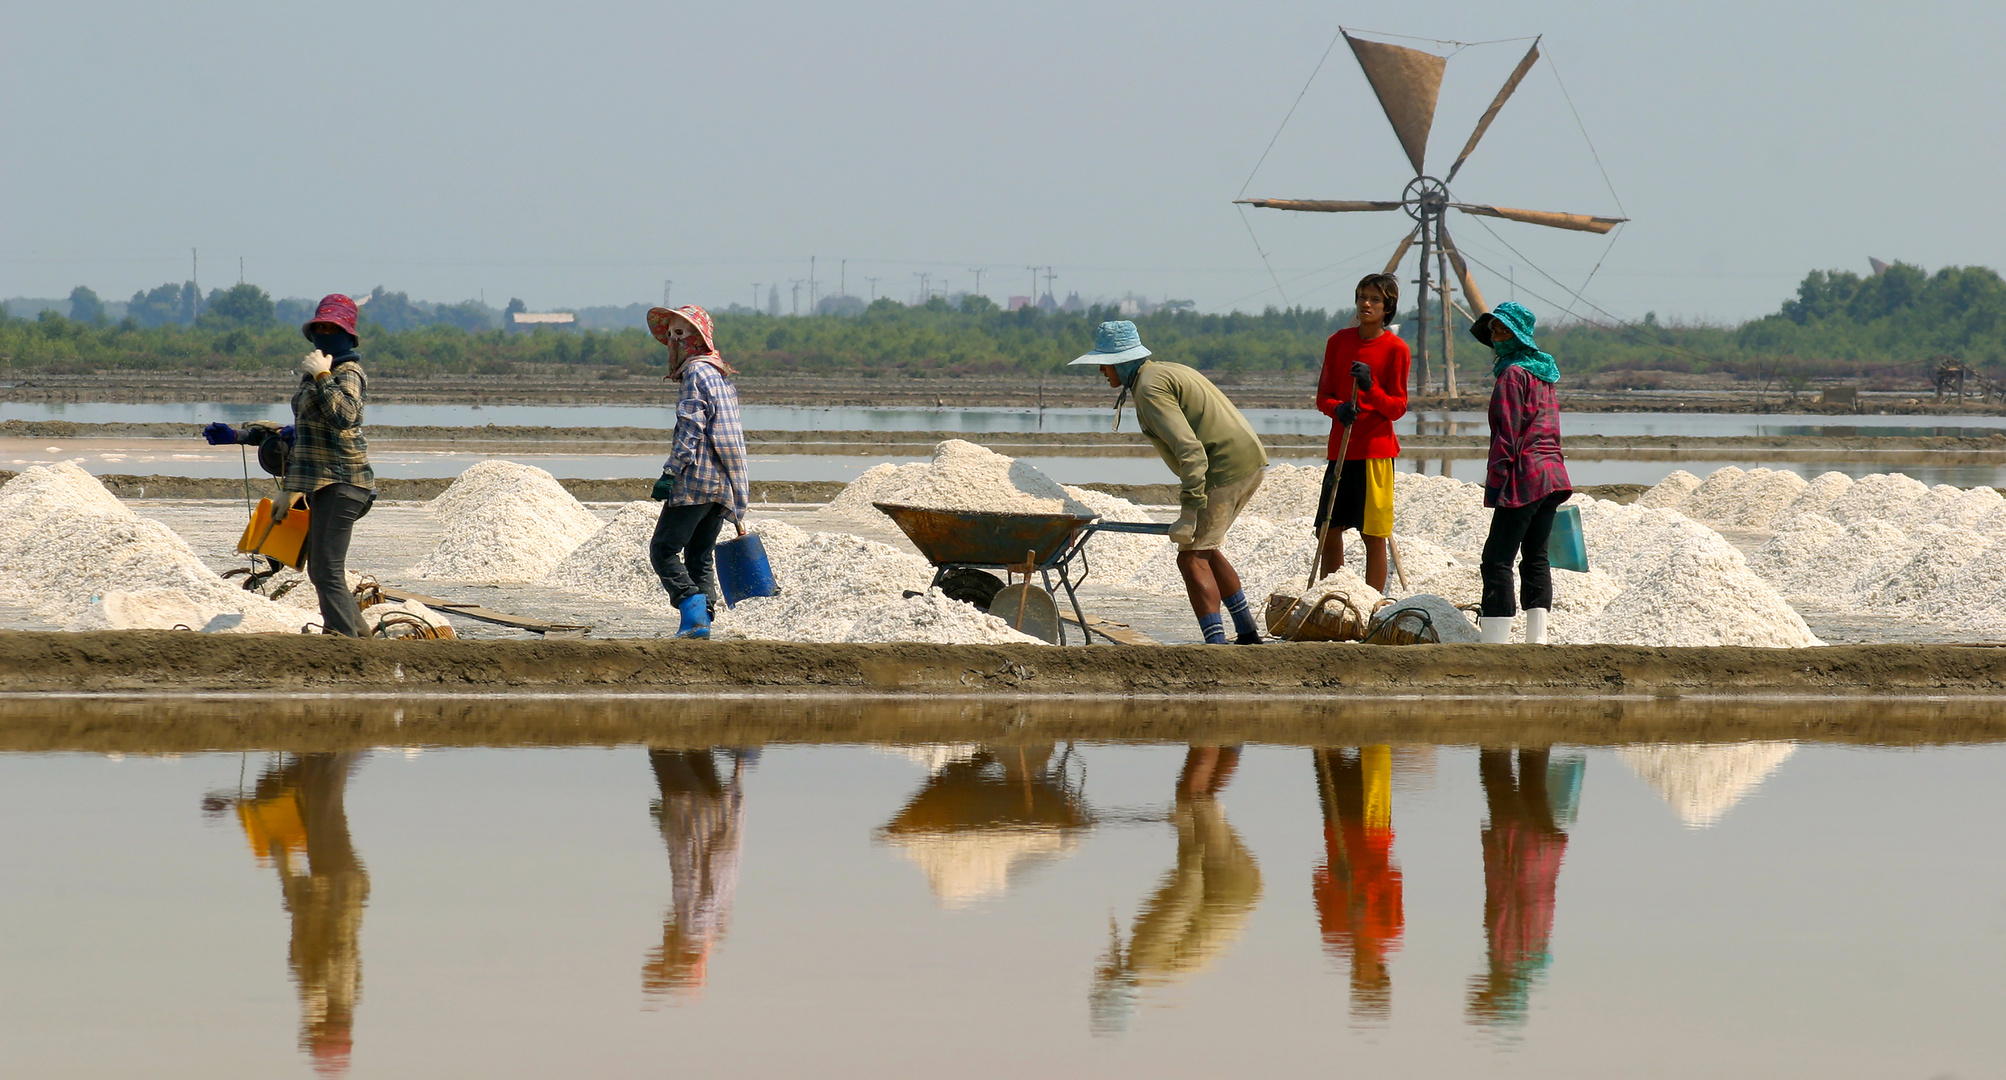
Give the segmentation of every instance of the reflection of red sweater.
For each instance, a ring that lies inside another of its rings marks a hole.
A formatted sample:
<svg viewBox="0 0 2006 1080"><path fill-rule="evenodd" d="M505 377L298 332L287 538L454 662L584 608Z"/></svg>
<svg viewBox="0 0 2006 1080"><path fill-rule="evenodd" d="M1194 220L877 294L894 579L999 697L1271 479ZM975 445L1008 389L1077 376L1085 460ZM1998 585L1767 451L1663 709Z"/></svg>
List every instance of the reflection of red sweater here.
<svg viewBox="0 0 2006 1080"><path fill-rule="evenodd" d="M1372 370L1374 387L1360 396L1359 413L1346 454L1348 460L1397 457L1400 447L1392 425L1406 413L1410 356L1409 346L1396 334L1386 330L1370 341L1361 341L1357 328L1345 328L1329 337L1317 391L1317 410L1331 416L1340 402L1351 398L1354 387L1350 365L1362 359ZM1334 459L1342 436L1342 426L1334 423L1327 445L1327 457Z"/></svg>
<svg viewBox="0 0 2006 1080"><path fill-rule="evenodd" d="M1403 874L1392 862L1393 830L1367 828L1353 820L1336 827L1326 824L1326 863L1313 872L1313 892L1324 943L1334 953L1343 948L1370 965L1383 965L1386 956L1398 948L1404 929Z"/></svg>

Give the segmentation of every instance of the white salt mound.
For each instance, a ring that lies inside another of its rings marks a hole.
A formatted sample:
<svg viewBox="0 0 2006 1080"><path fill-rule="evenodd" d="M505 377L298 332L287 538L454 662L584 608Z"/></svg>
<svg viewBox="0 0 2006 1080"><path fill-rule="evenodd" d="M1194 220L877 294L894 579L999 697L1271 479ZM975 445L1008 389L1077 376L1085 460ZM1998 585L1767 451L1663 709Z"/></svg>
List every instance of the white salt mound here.
<svg viewBox="0 0 2006 1080"><path fill-rule="evenodd" d="M631 502L542 576L540 584L671 613L676 608L653 571L648 550L662 505L651 500ZM728 525L720 539L733 535Z"/></svg>
<svg viewBox="0 0 2006 1080"><path fill-rule="evenodd" d="M1710 473L1699 486L1678 505L1678 511L1695 520L1708 521L1720 521L1724 512L1731 512L1735 492L1754 474L1734 466L1727 466ZM1765 473L1769 470L1758 469L1755 473Z"/></svg>
<svg viewBox="0 0 2006 1080"><path fill-rule="evenodd" d="M1639 496L1634 505L1662 509L1678 509L1683 501L1691 495L1702 483L1701 479L1686 470L1676 470Z"/></svg>
<svg viewBox="0 0 2006 1080"><path fill-rule="evenodd" d="M872 505L876 502L900 502L899 494L928 470L929 466L923 463L894 464L884 463L871 468L849 484L823 508L823 513L855 521L884 522L886 517Z"/></svg>
<svg viewBox="0 0 2006 1080"><path fill-rule="evenodd" d="M1832 503L1851 489L1855 482L1850 476L1836 471L1829 471L1811 479L1802 493L1790 504L1772 516L1769 527L1780 530L1806 515L1815 514L1824 516Z"/></svg>
<svg viewBox="0 0 2006 1080"><path fill-rule="evenodd" d="M1301 517L1314 517L1318 507L1324 469L1322 465L1296 466L1285 463L1274 463L1265 470L1262 481L1242 511L1242 516L1255 516L1278 521Z"/></svg>
<svg viewBox="0 0 2006 1080"><path fill-rule="evenodd" d="M881 500L927 509L1032 514L1071 514L1091 517L1092 510L1070 497L1061 486L1032 465L962 440L947 440L937 445L931 463L895 492Z"/></svg>
<svg viewBox="0 0 2006 1080"><path fill-rule="evenodd" d="M303 621L298 612L246 591L210 570L184 539L159 522L137 516L89 474L71 462L26 469L0 489L0 600L30 608L56 625L110 628L104 598L119 594L110 604L117 617L137 628L202 627L221 614L243 615L235 632L296 632Z"/></svg>
<svg viewBox="0 0 2006 1080"><path fill-rule="evenodd" d="M1127 581L1136 571L1164 549L1174 547L1165 536L1146 534L1097 533L1088 540L1086 554L1090 570L1089 579L1101 584L1113 584ZM1063 489L1068 496L1107 521L1137 523L1154 521L1141 507L1117 496L1102 492L1068 486Z"/></svg>
<svg viewBox="0 0 2006 1080"><path fill-rule="evenodd" d="M419 577L503 583L537 582L602 527L602 521L583 506L545 470L508 461L487 460L470 467L430 504L444 528L433 553L409 572Z"/></svg>
<svg viewBox="0 0 2006 1080"><path fill-rule="evenodd" d="M1928 486L1905 475L1898 474L1876 474L1861 478L1827 507L1826 516L1848 526L1871 520L1903 526L1913 514L1913 504L1928 494Z"/></svg>

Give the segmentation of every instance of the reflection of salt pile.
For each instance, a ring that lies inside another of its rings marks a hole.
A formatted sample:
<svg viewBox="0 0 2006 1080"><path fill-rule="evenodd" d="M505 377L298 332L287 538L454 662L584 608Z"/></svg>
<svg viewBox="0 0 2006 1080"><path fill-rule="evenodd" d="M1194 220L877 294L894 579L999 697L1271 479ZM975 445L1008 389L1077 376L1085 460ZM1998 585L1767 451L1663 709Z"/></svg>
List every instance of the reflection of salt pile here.
<svg viewBox="0 0 2006 1080"><path fill-rule="evenodd" d="M1770 741L1729 744L1664 745L1620 748L1615 753L1641 778L1654 788L1689 827L1710 827L1747 796L1796 751L1795 742Z"/></svg>
<svg viewBox="0 0 2006 1080"><path fill-rule="evenodd" d="M445 527L433 552L411 572L419 577L514 583L537 581L601 528L603 522L580 504L547 471L507 461L487 460L470 467L429 504Z"/></svg>
<svg viewBox="0 0 2006 1080"><path fill-rule="evenodd" d="M26 606L52 622L77 629L204 628L219 616L241 615L236 632L297 632L305 622L319 620L244 591L209 569L183 539L159 522L137 516L83 469L69 463L27 469L0 489L0 600Z"/></svg>
<svg viewBox="0 0 2006 1080"><path fill-rule="evenodd" d="M1856 480L1832 471L1806 482L1789 502L1778 507L1779 494L1794 486L1769 470L1722 469L1690 492L1685 482L1669 479L1640 500L1678 508L1678 512L1712 522L1772 528L1775 534L1747 560L1751 568L1779 592L1846 612L1921 622L1985 637L2006 637L2006 500L1993 488L1930 487L1901 474L1876 474Z"/></svg>
<svg viewBox="0 0 2006 1080"><path fill-rule="evenodd" d="M961 908L1005 893L1011 881L1036 868L1071 855L1081 842L1079 832L1052 828L1003 828L988 830L890 835L886 841L921 869L938 903L945 908Z"/></svg>
<svg viewBox="0 0 2006 1080"><path fill-rule="evenodd" d="M1051 747L976 748L932 770L927 782L877 834L877 840L897 849L921 868L939 904L952 909L1004 893L1012 882L1032 869L1071 854L1092 820L1060 769L1053 768Z"/></svg>

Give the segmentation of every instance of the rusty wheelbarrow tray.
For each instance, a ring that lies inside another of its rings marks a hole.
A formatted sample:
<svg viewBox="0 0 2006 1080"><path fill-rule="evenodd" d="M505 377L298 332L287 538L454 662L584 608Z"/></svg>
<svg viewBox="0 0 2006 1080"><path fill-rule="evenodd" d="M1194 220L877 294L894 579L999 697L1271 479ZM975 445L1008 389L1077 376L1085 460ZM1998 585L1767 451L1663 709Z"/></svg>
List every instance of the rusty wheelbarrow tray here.
<svg viewBox="0 0 2006 1080"><path fill-rule="evenodd" d="M936 568L933 585L938 586L949 573L957 569L1014 570L1023 574L1027 568L1038 572L1048 593L1052 593L1055 573L1087 644L1093 639L1075 590L1092 571L1086 555L1086 543L1095 532L1122 532L1167 535L1168 524L1106 522L1098 518L1064 514L1019 514L985 511L938 510L881 502L872 504L889 517ZM1065 644L1065 620L1059 624L1060 644Z"/></svg>

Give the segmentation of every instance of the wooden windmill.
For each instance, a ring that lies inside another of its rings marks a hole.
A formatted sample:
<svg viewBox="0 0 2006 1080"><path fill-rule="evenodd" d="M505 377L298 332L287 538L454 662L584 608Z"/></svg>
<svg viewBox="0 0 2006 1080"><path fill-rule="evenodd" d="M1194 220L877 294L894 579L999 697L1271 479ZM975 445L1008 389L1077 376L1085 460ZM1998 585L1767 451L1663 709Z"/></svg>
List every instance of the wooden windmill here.
<svg viewBox="0 0 2006 1080"><path fill-rule="evenodd" d="M1397 201L1264 199L1235 200L1258 207L1328 213L1405 211L1416 223L1385 267L1393 274L1416 241L1420 246L1417 316L1418 329L1414 376L1417 389L1428 384L1428 311L1431 287L1439 290L1441 325L1452 326L1448 274L1451 264L1474 312L1487 308L1445 226L1448 210L1551 227L1604 234L1627 219L1456 202L1448 189L1503 106L1540 56L1537 39L1500 89L1444 178L1427 175L1424 160L1447 58L1423 51L1359 39L1344 31L1345 38L1372 87L1416 174ZM1447 370L1446 389L1455 393L1453 364ZM1437 262L1434 284L1430 278L1430 258Z"/></svg>

